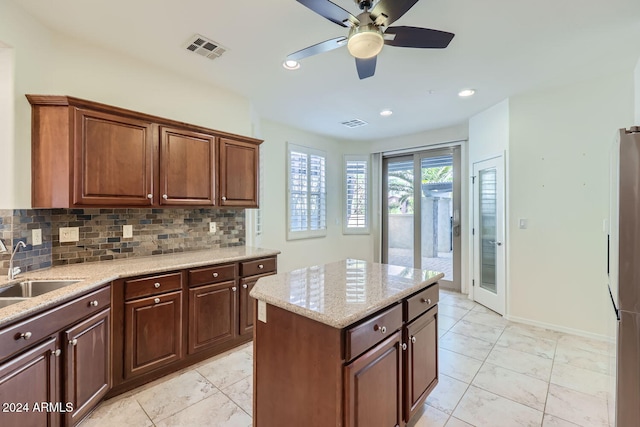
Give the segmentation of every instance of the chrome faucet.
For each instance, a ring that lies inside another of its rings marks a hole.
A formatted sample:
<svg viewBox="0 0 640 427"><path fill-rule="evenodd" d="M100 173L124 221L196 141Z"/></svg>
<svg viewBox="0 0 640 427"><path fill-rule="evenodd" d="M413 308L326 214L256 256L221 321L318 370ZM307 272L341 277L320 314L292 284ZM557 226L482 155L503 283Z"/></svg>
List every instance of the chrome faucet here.
<svg viewBox="0 0 640 427"><path fill-rule="evenodd" d="M13 267L13 261L14 255L18 252L20 247L26 248L26 243L25 245L24 241L19 241L18 243L13 250L11 254L10 262L9 264L8 279L11 280L15 279L16 276L21 273L21 271L20 267Z"/></svg>

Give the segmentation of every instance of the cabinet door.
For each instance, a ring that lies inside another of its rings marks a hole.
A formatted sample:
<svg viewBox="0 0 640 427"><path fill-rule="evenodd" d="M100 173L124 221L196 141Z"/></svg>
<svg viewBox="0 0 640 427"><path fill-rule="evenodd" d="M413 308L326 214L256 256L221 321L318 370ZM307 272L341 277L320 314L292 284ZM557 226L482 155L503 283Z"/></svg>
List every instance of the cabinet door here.
<svg viewBox="0 0 640 427"><path fill-rule="evenodd" d="M74 177L73 204L78 206L89 205L112 205L149 206L153 204L153 144L152 125L148 122L112 114L80 109L75 109L74 156Z"/></svg>
<svg viewBox="0 0 640 427"><path fill-rule="evenodd" d="M432 389L436 386L438 377L437 354L437 305L416 319L406 327L407 341L408 347L406 353L405 412L405 420L409 420L420 407Z"/></svg>
<svg viewBox="0 0 640 427"><path fill-rule="evenodd" d="M344 379L345 383L345 427L367 427L371 426L390 427L402 425L402 365L401 332L397 331L386 340L374 347L345 367Z"/></svg>
<svg viewBox="0 0 640 427"><path fill-rule="evenodd" d="M254 207L258 207L258 199L259 145L222 138L220 141L220 206Z"/></svg>
<svg viewBox="0 0 640 427"><path fill-rule="evenodd" d="M178 360L182 357L182 290L161 295L125 302L125 355L124 378L128 379L140 374L145 373Z"/></svg>
<svg viewBox="0 0 640 427"><path fill-rule="evenodd" d="M0 424L5 427L41 426L45 427L56 426L60 425L60 413L67 409L63 402L61 407L56 406L57 411L42 410L40 406L34 408L34 404L40 405L44 402L60 405L57 380L59 376L57 344L57 337L51 337L42 343L0 365L0 402L4 405L14 405L6 407L7 413L0 407Z"/></svg>
<svg viewBox="0 0 640 427"><path fill-rule="evenodd" d="M240 329L240 335L248 335L253 333L254 299L249 294L256 283L259 277L251 277L247 278L241 279L239 311Z"/></svg>
<svg viewBox="0 0 640 427"><path fill-rule="evenodd" d="M89 411L95 407L108 391L110 386L110 310L108 308L65 331L63 337L66 347L64 354L64 361L65 373L63 386L65 401L73 404L74 411L70 413L65 413L65 424L70 426L82 419Z"/></svg>
<svg viewBox="0 0 640 427"><path fill-rule="evenodd" d="M237 335L237 288L235 280L221 283L202 286L189 290L189 331L188 342L190 354L233 340Z"/></svg>
<svg viewBox="0 0 640 427"><path fill-rule="evenodd" d="M172 128L162 127L160 131L160 205L198 205L202 206L215 204L215 138L210 135Z"/></svg>

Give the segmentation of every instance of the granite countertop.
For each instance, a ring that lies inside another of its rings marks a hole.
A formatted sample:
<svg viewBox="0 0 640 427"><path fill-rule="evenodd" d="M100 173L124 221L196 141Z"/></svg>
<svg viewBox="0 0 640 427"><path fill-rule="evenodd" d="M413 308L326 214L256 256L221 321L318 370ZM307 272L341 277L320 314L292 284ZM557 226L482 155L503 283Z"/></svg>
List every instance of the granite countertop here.
<svg viewBox="0 0 640 427"><path fill-rule="evenodd" d="M65 287L0 309L0 326L21 318L42 309L70 299L75 296L100 287L114 280L122 278L222 263L240 261L246 259L278 255L280 251L276 250L243 246L213 249L134 258L59 266L22 274L12 281L5 276L0 279L0 288L19 282L36 279L45 280L80 279L80 282Z"/></svg>
<svg viewBox="0 0 640 427"><path fill-rule="evenodd" d="M443 273L399 266L367 262L360 260L348 259L323 265L318 265L265 277L259 279L250 294L254 298L336 328L342 329L399 300L429 286L444 277Z"/></svg>

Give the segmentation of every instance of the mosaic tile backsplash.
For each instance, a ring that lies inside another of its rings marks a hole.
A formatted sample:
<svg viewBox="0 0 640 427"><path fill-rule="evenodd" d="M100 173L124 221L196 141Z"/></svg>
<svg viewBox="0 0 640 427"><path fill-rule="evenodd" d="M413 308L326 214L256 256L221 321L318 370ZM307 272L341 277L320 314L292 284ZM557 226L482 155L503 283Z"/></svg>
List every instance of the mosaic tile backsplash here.
<svg viewBox="0 0 640 427"><path fill-rule="evenodd" d="M21 239L28 245L14 256L14 266L19 266L25 272L60 265L172 253L211 248L245 245L245 211L241 209L40 209L36 210L0 210L0 236L9 250L9 241L14 247ZM79 241L60 243L59 238L59 227L79 227ZM0 274L8 274L10 253L0 254ZM32 229L42 229L42 244L33 246ZM133 238L123 238L123 225L133 225ZM216 222L217 230L214 234L209 232L210 221Z"/></svg>

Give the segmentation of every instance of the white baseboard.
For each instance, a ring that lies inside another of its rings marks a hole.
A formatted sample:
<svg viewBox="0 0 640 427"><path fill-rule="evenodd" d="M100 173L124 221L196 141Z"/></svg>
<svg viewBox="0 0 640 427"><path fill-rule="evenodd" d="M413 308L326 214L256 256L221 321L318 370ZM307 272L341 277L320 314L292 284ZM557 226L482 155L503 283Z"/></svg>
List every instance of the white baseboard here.
<svg viewBox="0 0 640 427"><path fill-rule="evenodd" d="M516 316L506 315L503 317L510 321L516 322L551 330L597 340L608 342L613 342L613 338L606 335L597 334L577 329L569 328L553 324L533 320Z"/></svg>

